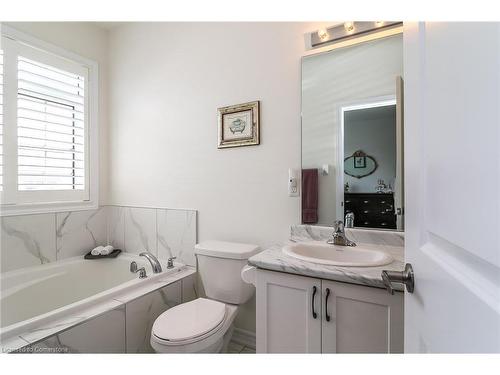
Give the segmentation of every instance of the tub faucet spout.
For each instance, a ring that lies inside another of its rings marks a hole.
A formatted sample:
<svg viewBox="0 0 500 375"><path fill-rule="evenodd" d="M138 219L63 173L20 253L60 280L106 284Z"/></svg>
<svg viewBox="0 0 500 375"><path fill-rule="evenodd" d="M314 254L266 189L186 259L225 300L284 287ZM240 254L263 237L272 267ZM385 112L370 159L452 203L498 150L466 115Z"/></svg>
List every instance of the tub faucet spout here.
<svg viewBox="0 0 500 375"><path fill-rule="evenodd" d="M149 261L152 267L153 271L153 273L160 273L162 272L162 268L160 263L156 257L152 254L151 253L146 251L139 254L139 256L143 256L144 257Z"/></svg>

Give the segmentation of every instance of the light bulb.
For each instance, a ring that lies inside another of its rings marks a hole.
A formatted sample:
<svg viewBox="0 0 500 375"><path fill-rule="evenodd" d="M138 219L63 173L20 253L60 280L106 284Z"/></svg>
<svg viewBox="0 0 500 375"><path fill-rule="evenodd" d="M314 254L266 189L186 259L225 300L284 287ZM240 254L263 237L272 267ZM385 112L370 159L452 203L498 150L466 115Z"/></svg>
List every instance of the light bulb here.
<svg viewBox="0 0 500 375"><path fill-rule="evenodd" d="M318 30L317 34L321 41L325 41L328 37L329 36L327 30L323 28L323 29Z"/></svg>
<svg viewBox="0 0 500 375"><path fill-rule="evenodd" d="M354 22L350 21L344 23L344 27L347 32L352 32L354 29Z"/></svg>

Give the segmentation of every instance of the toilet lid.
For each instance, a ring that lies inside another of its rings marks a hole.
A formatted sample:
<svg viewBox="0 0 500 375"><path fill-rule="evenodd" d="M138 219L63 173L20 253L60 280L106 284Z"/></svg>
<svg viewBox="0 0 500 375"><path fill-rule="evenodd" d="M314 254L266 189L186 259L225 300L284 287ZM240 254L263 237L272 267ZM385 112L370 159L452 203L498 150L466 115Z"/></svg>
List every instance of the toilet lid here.
<svg viewBox="0 0 500 375"><path fill-rule="evenodd" d="M198 298L198 299L178 305L168 310L159 316L153 324L152 331L154 335L161 339L171 341L183 341L195 338L201 336L217 327L223 321L226 311L226 307L224 303L204 298Z"/></svg>

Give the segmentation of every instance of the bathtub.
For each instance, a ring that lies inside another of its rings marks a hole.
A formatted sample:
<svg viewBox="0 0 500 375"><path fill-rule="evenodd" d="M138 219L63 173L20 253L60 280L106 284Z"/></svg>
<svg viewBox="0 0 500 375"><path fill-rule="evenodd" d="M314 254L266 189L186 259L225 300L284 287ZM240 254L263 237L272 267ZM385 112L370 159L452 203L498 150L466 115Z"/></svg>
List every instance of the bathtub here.
<svg viewBox="0 0 500 375"><path fill-rule="evenodd" d="M0 341L4 341L57 320L125 294L144 289L149 284L154 288L162 279L185 269L184 264L176 263L173 269L167 269L167 262L160 260L164 272L153 274L150 263L143 257L128 253L121 253L117 258L90 260L86 260L80 256L48 264L8 272L1 275L0 320ZM129 269L131 261L137 262L139 268L145 266L148 277L143 279L138 279L138 273L131 273Z"/></svg>

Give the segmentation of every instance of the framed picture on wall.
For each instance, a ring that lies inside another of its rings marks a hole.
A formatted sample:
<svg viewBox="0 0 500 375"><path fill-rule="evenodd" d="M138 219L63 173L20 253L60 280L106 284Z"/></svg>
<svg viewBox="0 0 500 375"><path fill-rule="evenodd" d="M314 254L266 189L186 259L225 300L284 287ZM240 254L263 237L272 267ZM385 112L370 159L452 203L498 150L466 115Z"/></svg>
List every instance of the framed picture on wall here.
<svg viewBox="0 0 500 375"><path fill-rule="evenodd" d="M224 107L218 109L218 148L224 148L257 145L260 143L260 120L259 116L260 104L259 100L246 103Z"/></svg>
<svg viewBox="0 0 500 375"><path fill-rule="evenodd" d="M366 168L366 156L355 156L354 159L354 168Z"/></svg>

